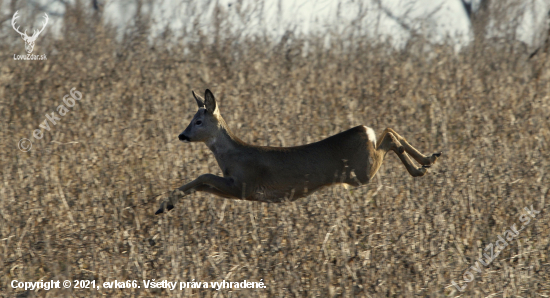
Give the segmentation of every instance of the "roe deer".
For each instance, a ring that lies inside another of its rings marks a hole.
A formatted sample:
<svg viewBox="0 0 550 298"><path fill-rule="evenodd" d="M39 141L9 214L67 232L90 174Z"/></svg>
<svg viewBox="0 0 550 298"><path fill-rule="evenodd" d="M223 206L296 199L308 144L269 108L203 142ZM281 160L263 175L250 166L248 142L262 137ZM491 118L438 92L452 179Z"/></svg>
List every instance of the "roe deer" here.
<svg viewBox="0 0 550 298"><path fill-rule="evenodd" d="M373 129L365 126L358 126L320 141L306 145L293 147L274 147L250 145L237 138L230 130L220 114L219 108L211 91L206 89L204 99L192 92L199 109L189 125L178 137L182 142L204 142L214 154L224 178L211 174L204 174L177 189L186 195L194 191L208 192L222 197L255 201L279 203L286 199L292 201L305 196L323 187L337 183L344 183L355 186L368 183L379 169L387 152L391 150L395 152L411 175L415 177L425 175L427 167L433 164L442 153L437 153L430 156L423 155L392 129L387 128L377 141ZM174 209L175 197L172 193L167 202L162 202L160 208L155 214L164 213L165 206L168 210ZM414 166L408 155L409 153L422 167L418 168Z"/></svg>

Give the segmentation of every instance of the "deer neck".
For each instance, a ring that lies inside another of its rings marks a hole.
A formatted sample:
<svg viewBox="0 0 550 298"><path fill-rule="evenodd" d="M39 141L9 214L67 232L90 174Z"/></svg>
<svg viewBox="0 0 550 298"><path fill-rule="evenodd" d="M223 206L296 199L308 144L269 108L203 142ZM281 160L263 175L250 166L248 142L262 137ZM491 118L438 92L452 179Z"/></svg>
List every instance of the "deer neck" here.
<svg viewBox="0 0 550 298"><path fill-rule="evenodd" d="M205 142L205 143L214 154L217 157L227 152L235 149L244 143L239 139L232 133L223 119L221 119L219 125L219 129L216 134Z"/></svg>

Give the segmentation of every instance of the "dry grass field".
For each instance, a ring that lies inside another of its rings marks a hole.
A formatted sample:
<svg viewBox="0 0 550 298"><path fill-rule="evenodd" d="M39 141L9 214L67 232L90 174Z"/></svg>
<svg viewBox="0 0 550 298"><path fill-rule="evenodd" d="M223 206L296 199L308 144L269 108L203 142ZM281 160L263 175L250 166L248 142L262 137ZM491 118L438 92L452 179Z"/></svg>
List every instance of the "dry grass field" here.
<svg viewBox="0 0 550 298"><path fill-rule="evenodd" d="M546 206L550 200L550 53L541 51L529 60L527 51L511 40L487 41L455 53L451 45L428 45L420 39L411 40L405 49L392 49L387 44L360 37L333 37L327 47L322 36L297 36L275 41L261 37L239 38L220 29L214 34L197 32L188 43L172 44L168 38L148 41L146 19L118 41L111 27L94 25L96 16L86 14L77 8L67 13L61 39L44 32L35 46L35 54L47 53L47 61L13 61L13 54L25 53L22 39L0 43L0 140L0 297L390 297L550 297L550 224ZM208 87L215 93L226 122L243 141L259 145L290 146L316 141L359 124L371 126L379 133L391 126L424 153L444 152L426 177L412 178L391 151L372 183L360 188L330 187L292 203L272 204L224 199L198 192L181 199L173 211L155 217L154 212L172 190L204 173L222 174L205 144L183 144L177 138L197 110L190 90L202 92ZM54 280L94 280L97 286L110 281L138 280L139 289L59 289L35 291L11 288L12 280L27 282ZM480 274L470 269L483 254L485 248L513 225L521 226L520 217L531 204L539 213ZM266 288L244 289L145 289L141 280L179 282L263 281ZM29 137L60 104L73 87L84 95L39 141ZM34 147L27 153L16 148L20 138L31 138ZM465 285L463 274L469 269L475 279ZM467 287L461 293L451 283Z"/></svg>

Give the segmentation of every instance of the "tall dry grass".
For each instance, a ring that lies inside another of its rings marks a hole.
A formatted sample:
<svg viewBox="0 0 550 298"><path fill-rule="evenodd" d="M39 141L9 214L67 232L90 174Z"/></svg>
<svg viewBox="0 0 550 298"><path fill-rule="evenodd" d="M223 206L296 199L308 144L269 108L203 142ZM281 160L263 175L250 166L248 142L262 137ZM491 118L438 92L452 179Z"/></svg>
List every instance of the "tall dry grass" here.
<svg viewBox="0 0 550 298"><path fill-rule="evenodd" d="M13 61L12 54L23 54L22 41L0 44L1 151L0 224L0 297L186 296L207 297L281 296L320 297L436 297L460 295L450 281L463 285L462 275L482 255L484 248L518 220L523 208L532 205L542 213L481 273L472 272L475 278L462 293L464 297L546 297L550 294L549 223L546 209L549 199L550 86L549 53L539 53L530 60L513 41L485 44L480 52L466 48L456 55L450 45L431 45L427 51L425 42L412 40L405 50L397 50L368 38L333 36L327 48L323 36L296 36L278 41L263 37L238 38L220 29L217 35L207 36L198 31L187 44L173 44L161 39L148 43L148 21L141 22L120 41L109 26L95 25L97 17L76 6L65 15L62 39L42 35L34 52L48 54L47 61ZM163 216L153 216L158 204L173 189L204 173L222 174L209 150L202 144L182 144L176 139L197 109L190 90L201 91L209 87L218 98L223 116L237 135L257 145L290 146L312 142L362 123L380 131L391 126L424 153L443 151L444 155L425 177L412 179L392 152L370 185L355 189L331 187L291 203L271 204L223 199L199 192L181 199L175 209ZM95 280L98 285L106 281L139 280L141 289L123 289L26 291L9 286L12 280ZM85 95L27 154L17 150L17 141L32 134L74 86ZM266 289L190 289L170 291L144 289L141 280L174 281L265 281Z"/></svg>

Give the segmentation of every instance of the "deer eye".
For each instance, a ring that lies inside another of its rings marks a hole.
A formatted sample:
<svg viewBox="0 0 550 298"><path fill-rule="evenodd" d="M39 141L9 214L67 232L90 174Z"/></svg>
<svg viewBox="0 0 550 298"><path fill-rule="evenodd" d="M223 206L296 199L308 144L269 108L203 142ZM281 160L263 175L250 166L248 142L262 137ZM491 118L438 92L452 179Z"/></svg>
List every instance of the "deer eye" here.
<svg viewBox="0 0 550 298"><path fill-rule="evenodd" d="M196 120L196 125L201 125L202 123L201 119L200 121L199 119L197 122Z"/></svg>

